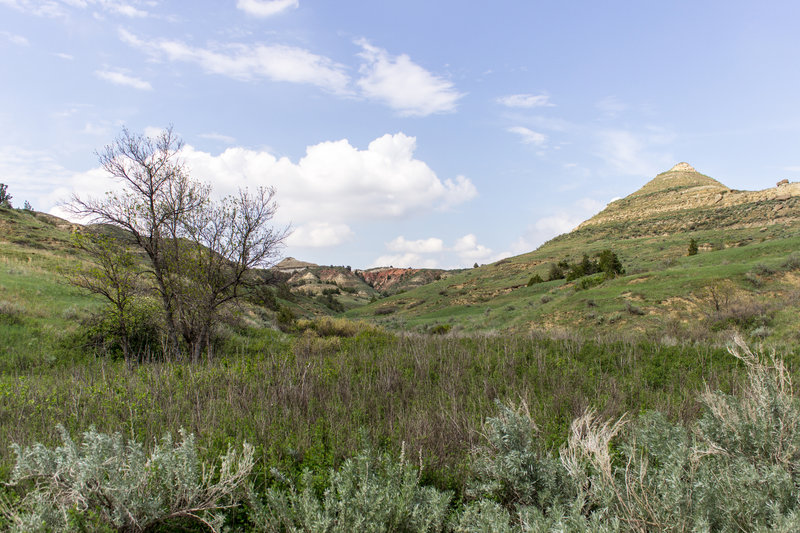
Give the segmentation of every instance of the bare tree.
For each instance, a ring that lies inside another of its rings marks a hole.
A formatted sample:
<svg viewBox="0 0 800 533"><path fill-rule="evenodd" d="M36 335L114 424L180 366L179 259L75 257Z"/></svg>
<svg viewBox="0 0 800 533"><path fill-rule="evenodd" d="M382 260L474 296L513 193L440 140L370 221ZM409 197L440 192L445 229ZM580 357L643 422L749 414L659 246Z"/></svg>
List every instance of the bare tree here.
<svg viewBox="0 0 800 533"><path fill-rule="evenodd" d="M276 230L269 225L277 209L272 188L259 188L255 194L241 190L237 196L212 201L210 187L191 179L180 154L183 144L170 127L153 138L123 130L121 135L98 155L101 166L122 184L121 192L111 192L101 199L82 199L75 195L70 206L73 212L92 221L115 225L130 233L135 244L146 253L149 270L163 307L170 355L179 355L183 340L194 361L198 360L204 348L210 348L212 327L222 307L242 296L246 272L256 266L267 266L276 255L288 233L287 229Z"/></svg>

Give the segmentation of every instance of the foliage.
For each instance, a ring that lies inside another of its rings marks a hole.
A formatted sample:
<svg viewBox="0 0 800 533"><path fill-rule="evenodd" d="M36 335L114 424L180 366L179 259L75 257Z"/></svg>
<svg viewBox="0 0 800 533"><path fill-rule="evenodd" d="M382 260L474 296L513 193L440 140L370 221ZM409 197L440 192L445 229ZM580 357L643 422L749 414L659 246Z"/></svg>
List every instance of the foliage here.
<svg viewBox="0 0 800 533"><path fill-rule="evenodd" d="M429 329L429 333L433 335L445 335L451 331L452 327L450 324L437 324Z"/></svg>
<svg viewBox="0 0 800 533"><path fill-rule="evenodd" d="M115 238L96 232L77 233L73 233L73 242L76 247L89 255L93 263L91 266L73 268L68 274L68 279L71 284L85 290L90 293L103 296L108 303L109 309L103 314L104 327L122 350L123 357L127 360L131 358L131 344L134 324L131 310L137 297L142 291L139 281L140 272L133 254Z"/></svg>
<svg viewBox="0 0 800 533"><path fill-rule="evenodd" d="M538 429L531 417L526 404L522 403L517 407L502 404L498 400L497 407L500 413L487 419L484 425L483 434L487 442L485 446L478 449L473 468L474 478L466 493L475 498L488 497L511 510L516 506L534 506L541 510L545 510L574 498L574 490L561 464L541 449L541 441L537 439Z"/></svg>
<svg viewBox="0 0 800 533"><path fill-rule="evenodd" d="M321 498L314 491L311 472L307 470L303 477L304 489L298 490L293 487L288 491L268 489L265 503L254 497L251 501L252 509L251 518L256 531L272 532L293 531L342 533L356 531L387 532L399 531L416 532L430 532L443 531L451 495L433 488L420 485L420 470L409 463L402 451L398 460L387 454L376 456L367 450L345 461L338 470L330 472L330 481Z"/></svg>
<svg viewBox="0 0 800 533"><path fill-rule="evenodd" d="M178 356L182 351L181 340L188 350L191 360L197 362L205 350L211 359L213 325L224 308L242 297L247 280L246 273L256 266L269 264L286 236L288 230L276 230L268 225L277 210L273 188L260 188L252 193L246 190L217 202L211 200L210 187L191 179L180 157L182 142L169 127L154 138L130 133L127 129L99 154L100 165L121 184L121 191L107 194L104 199L83 199L73 196L72 209L78 215L124 230L147 257L148 270L163 307L169 356Z"/></svg>
<svg viewBox="0 0 800 533"><path fill-rule="evenodd" d="M93 428L84 433L81 444L75 443L63 427L58 427L63 445L50 449L40 444L24 448L12 444L17 459L11 480L24 495L16 508L6 509L6 516L19 531L66 531L107 528L122 532L142 532L171 521L193 521L204 525L213 531L220 531L224 517L219 511L236 506L242 498L241 492L253 468L253 448L245 443L240 455L230 448L221 458L219 468L199 464L193 436L181 431L181 442L174 442L169 435L164 436L148 456L140 443L132 441L126 443L118 432L112 435L97 433Z"/></svg>
<svg viewBox="0 0 800 533"><path fill-rule="evenodd" d="M83 348L91 348L95 354L123 357L128 362L142 362L162 359L162 341L163 331L158 303L149 298L138 298L126 309L124 338L123 340L119 325L120 321L115 308L109 308L91 315L82 321L82 326L75 338Z"/></svg>
<svg viewBox="0 0 800 533"><path fill-rule="evenodd" d="M12 208L11 201L13 197L8 193L8 187L6 184L0 183L0 208L4 208L8 209Z"/></svg>
<svg viewBox="0 0 800 533"><path fill-rule="evenodd" d="M527 286L532 286L536 284L542 283L545 281L541 276L541 275L537 273L532 276L531 277L527 283Z"/></svg>
<svg viewBox="0 0 800 533"><path fill-rule="evenodd" d="M691 238L688 247L688 255L690 256L697 255L698 251L698 245L697 241L693 238Z"/></svg>
<svg viewBox="0 0 800 533"><path fill-rule="evenodd" d="M31 204L26 200L23 205L23 210L29 212L33 212L34 210Z"/></svg>

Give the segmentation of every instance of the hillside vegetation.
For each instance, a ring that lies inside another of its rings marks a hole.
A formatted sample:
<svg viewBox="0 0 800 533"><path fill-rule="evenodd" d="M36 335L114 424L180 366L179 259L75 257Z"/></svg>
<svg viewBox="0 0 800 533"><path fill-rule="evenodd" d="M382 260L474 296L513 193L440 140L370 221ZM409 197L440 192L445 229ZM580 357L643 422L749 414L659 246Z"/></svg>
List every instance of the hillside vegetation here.
<svg viewBox="0 0 800 533"><path fill-rule="evenodd" d="M733 191L683 163L662 174L631 195L616 201L571 232L557 237L532 252L466 271L350 312L348 316L373 319L391 328L427 331L444 326L457 331L489 331L576 330L599 333L621 332L647 334L671 343L678 339L714 340L721 331L737 329L754 338L791 344L800 340L800 255L800 183L788 183L760 192ZM610 249L620 258L626 273L608 280L598 276L569 281L548 279L551 266L561 261L579 262L584 255L591 257ZM692 240L698 243L699 254L688 256L688 248ZM542 283L529 283L532 278L542 279Z"/></svg>
<svg viewBox="0 0 800 533"><path fill-rule="evenodd" d="M478 268L456 271L381 268L364 271L292 261L249 273L246 296L221 312L213 330L214 355L193 362L162 356L159 329L149 327L147 308L134 315L136 357L125 359L105 321L108 311L102 300L68 283L69 273L88 264L89 257L74 245L74 232L99 231L125 239L126 234L113 227L84 228L29 209L0 208L0 440L14 447L0 447L0 502L0 527L28 531L273 531L531 531L796 530L800 504L796 496L800 414L791 384L800 367L800 192L794 183L759 192L732 191L682 163L538 250Z"/></svg>

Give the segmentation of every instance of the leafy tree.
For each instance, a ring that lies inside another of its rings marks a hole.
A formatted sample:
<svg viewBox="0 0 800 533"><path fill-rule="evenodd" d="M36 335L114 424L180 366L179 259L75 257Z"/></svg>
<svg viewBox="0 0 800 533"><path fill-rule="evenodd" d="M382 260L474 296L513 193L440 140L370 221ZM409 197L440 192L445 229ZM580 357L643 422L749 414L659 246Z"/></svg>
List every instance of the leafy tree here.
<svg viewBox="0 0 800 533"><path fill-rule="evenodd" d="M548 275L548 280L551 281L559 279L563 279L565 276L564 270L561 264L563 262L558 262L560 263L555 263L551 264Z"/></svg>
<svg viewBox="0 0 800 533"><path fill-rule="evenodd" d="M31 204L26 200L24 203L23 208L23 210L30 212L34 211L34 210Z"/></svg>
<svg viewBox="0 0 800 533"><path fill-rule="evenodd" d="M693 238L692 238L688 246L688 255L691 256L696 255L698 252L698 245L697 241Z"/></svg>
<svg viewBox="0 0 800 533"><path fill-rule="evenodd" d="M0 208L11 208L12 206L10 201L13 197L9 194L7 190L8 186L6 184L0 183Z"/></svg>
<svg viewBox="0 0 800 533"><path fill-rule="evenodd" d="M608 278L625 273L625 270L616 253L609 249L608 249L598 253L598 270L605 273Z"/></svg>
<svg viewBox="0 0 800 533"><path fill-rule="evenodd" d="M123 130L122 134L98 154L100 164L121 186L120 191L107 193L103 199L73 197L71 207L73 212L94 222L110 224L129 232L135 245L146 255L148 268L163 309L169 356L178 356L186 347L193 361L198 361L205 349L211 358L212 327L225 306L242 297L248 284L246 273L256 266L268 266L275 257L287 234L287 229L276 229L269 225L277 210L274 188L258 188L254 193L245 190L219 201L212 200L210 187L192 179L180 155L183 144L170 127L153 138Z"/></svg>
<svg viewBox="0 0 800 533"><path fill-rule="evenodd" d="M542 278L540 274L536 273L529 280L526 286L532 286L532 285L544 282L544 279Z"/></svg>
<svg viewBox="0 0 800 533"><path fill-rule="evenodd" d="M134 299L140 291L139 275L140 271L134 257L124 244L119 243L115 238L97 232L73 233L73 244L88 254L92 261L92 265L74 270L69 274L69 282L94 294L99 294L107 300L111 308L110 314L116 335L119 339L125 360L129 362L131 355L131 310Z"/></svg>

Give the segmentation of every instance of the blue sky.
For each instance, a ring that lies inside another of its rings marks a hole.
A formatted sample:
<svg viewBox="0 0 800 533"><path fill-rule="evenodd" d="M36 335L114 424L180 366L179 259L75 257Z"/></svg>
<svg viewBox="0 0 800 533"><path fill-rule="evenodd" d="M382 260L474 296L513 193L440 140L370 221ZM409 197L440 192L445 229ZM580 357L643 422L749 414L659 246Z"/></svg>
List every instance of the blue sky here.
<svg viewBox="0 0 800 533"><path fill-rule="evenodd" d="M529 251L602 209L612 199L632 192L680 160L736 189L762 189L783 178L800 180L800 31L800 2L495 1L491 2L252 0L174 2L149 0L0 0L0 182L8 184L16 206L27 200L38 210L61 213L58 203L73 192L96 196L115 186L99 172L95 152L114 139L124 125L136 132L152 132L171 124L187 144L184 157L196 178L210 182L219 195L234 193L238 187L276 186L280 205L277 223L294 227L283 254L326 265L463 267Z"/></svg>

